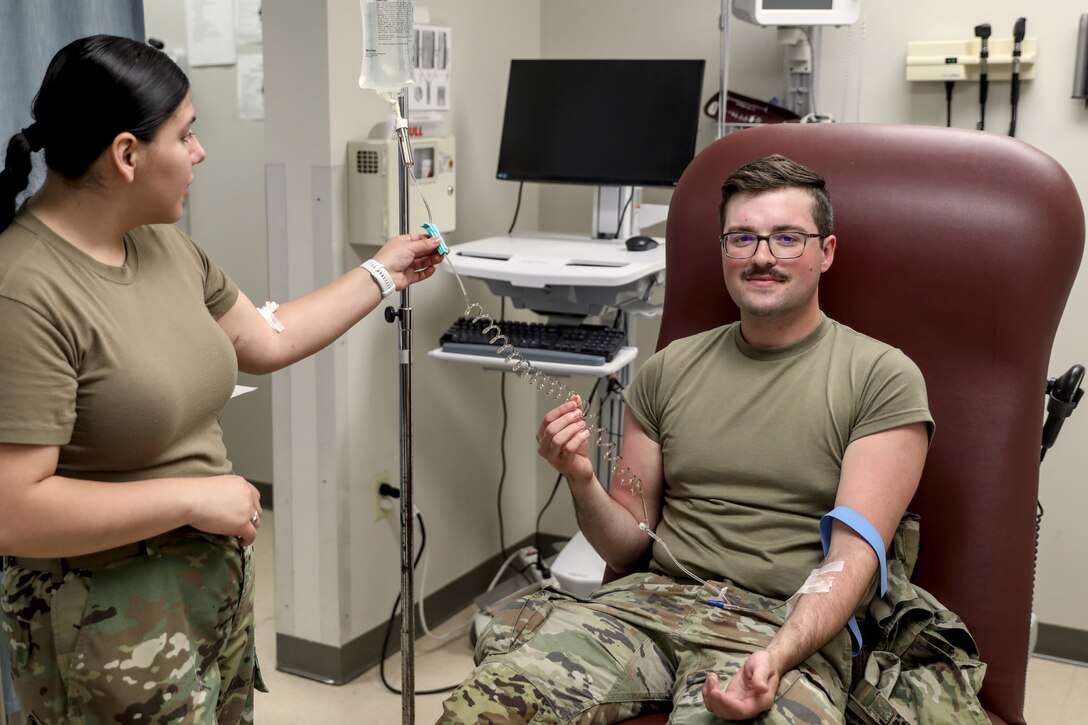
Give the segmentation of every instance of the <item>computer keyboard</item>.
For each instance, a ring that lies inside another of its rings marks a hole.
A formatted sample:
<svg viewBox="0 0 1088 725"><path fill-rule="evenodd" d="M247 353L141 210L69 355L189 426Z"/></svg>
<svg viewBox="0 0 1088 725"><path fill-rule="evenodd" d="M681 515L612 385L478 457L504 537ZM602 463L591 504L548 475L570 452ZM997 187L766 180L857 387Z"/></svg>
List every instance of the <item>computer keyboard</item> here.
<svg viewBox="0 0 1088 725"><path fill-rule="evenodd" d="M495 322L512 345L527 359L534 362L551 362L584 365L603 365L610 361L625 344L626 335L623 330L597 325L559 325L506 320ZM494 330L485 335L481 332L487 325L486 321L473 322L466 318L458 318L440 338L441 350L452 353L495 356L499 345L490 343Z"/></svg>

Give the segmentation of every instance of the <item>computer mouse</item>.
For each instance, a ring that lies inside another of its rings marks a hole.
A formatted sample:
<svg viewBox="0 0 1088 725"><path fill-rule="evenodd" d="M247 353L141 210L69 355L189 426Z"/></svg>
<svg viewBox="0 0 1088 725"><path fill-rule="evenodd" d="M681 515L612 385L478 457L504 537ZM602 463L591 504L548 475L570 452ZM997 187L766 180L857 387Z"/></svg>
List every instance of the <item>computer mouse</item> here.
<svg viewBox="0 0 1088 725"><path fill-rule="evenodd" d="M626 247L629 251L647 251L658 247L658 242L650 236L642 235L637 235L629 238L625 241Z"/></svg>

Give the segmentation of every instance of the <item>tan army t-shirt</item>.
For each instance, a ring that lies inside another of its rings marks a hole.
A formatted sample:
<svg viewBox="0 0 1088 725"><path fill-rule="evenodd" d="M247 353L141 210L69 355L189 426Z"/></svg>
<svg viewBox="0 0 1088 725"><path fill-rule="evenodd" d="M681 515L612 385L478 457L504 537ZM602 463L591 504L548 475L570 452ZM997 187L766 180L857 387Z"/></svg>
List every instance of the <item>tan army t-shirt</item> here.
<svg viewBox="0 0 1088 725"><path fill-rule="evenodd" d="M125 236L126 262L121 268L101 264L63 240L25 210L0 238L0 442L61 446L57 474L93 480L120 481L173 476L205 476L231 472L217 418L232 393L238 364L230 340L216 322L238 299L237 287L191 240L171 225L139 227Z"/></svg>
<svg viewBox="0 0 1088 725"><path fill-rule="evenodd" d="M680 561L702 578L727 579L750 591L782 599L792 595L822 558L818 520L834 507L842 458L848 444L855 439L905 424L925 421L933 432L924 383L918 368L902 352L824 317L815 331L795 344L770 350L756 350L744 340L736 323L673 342L646 362L623 395L647 435L661 446L666 484L662 518L656 532ZM660 545L654 544L652 567L671 576L684 577Z"/></svg>

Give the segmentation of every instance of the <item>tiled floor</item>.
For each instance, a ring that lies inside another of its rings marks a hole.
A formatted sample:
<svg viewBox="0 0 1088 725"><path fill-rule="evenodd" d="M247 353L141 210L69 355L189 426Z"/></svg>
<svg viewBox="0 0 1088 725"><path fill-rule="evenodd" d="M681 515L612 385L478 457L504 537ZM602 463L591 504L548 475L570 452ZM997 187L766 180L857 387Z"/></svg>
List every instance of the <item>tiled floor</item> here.
<svg viewBox="0 0 1088 725"><path fill-rule="evenodd" d="M279 672L275 668L275 634L272 599L273 587L272 537L275 517L269 512L262 521L262 531L255 547L257 571L256 601L258 648L270 694L257 694L255 720L258 725L297 725L301 723L391 725L402 722L402 697L387 690L381 682L377 666L344 686L331 686ZM1088 721L1088 668L1035 657L1029 663L1026 720L1033 725L1085 725ZM443 643L424 637L417 642L415 653L415 692L454 684L469 672L472 665L470 645L466 634L454 637ZM415 723L433 723L441 712L441 703L446 695L417 695L414 701ZM399 654L386 662L386 679L399 690L401 677ZM473 610L467 609L447 623L430 627L435 635L440 635L471 616Z"/></svg>

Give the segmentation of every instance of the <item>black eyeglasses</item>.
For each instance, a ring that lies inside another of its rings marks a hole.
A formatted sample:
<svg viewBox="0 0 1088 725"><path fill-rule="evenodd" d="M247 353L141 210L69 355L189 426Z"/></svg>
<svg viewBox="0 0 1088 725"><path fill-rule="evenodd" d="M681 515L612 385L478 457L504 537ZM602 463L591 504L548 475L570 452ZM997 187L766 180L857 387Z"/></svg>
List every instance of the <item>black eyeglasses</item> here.
<svg viewBox="0 0 1088 725"><path fill-rule="evenodd" d="M761 240L765 240L772 255L779 259L787 259L799 257L803 254L808 238L824 238L821 234L796 231L774 232L769 235L761 235L750 232L732 232L719 235L724 253L730 258L741 259L751 258L755 254Z"/></svg>

